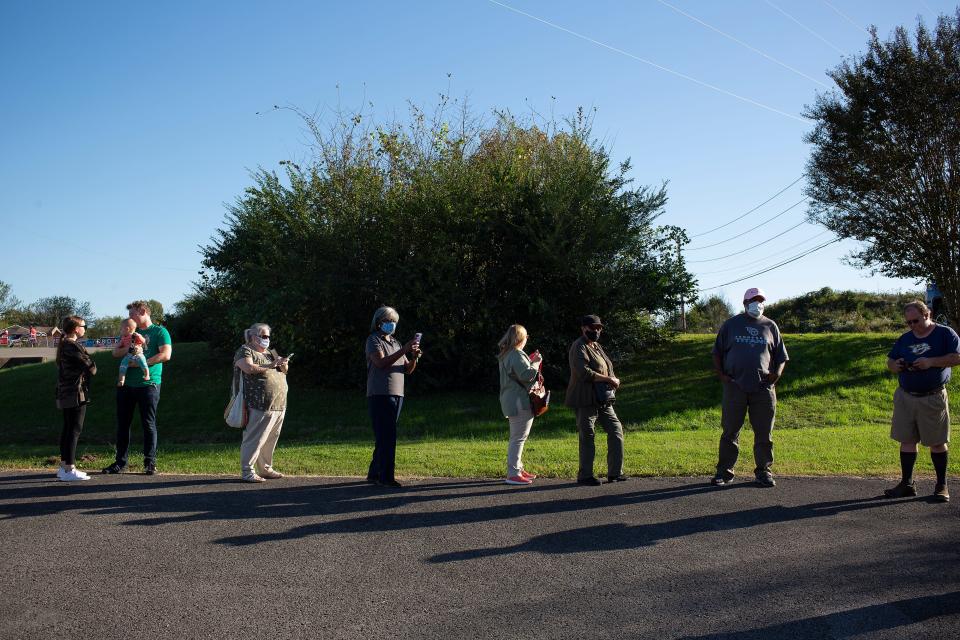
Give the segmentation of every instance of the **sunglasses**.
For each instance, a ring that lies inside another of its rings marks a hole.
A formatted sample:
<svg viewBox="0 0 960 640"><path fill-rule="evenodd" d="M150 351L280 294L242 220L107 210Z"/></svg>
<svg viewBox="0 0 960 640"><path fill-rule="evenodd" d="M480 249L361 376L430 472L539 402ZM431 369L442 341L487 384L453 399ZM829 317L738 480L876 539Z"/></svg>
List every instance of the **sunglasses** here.
<svg viewBox="0 0 960 640"><path fill-rule="evenodd" d="M907 326L911 326L915 324L919 324L923 322L924 318L919 318L921 319L912 319L906 320L906 322Z"/></svg>
<svg viewBox="0 0 960 640"><path fill-rule="evenodd" d="M262 339L269 339L270 337L270 335L268 334L266 335L262 334L261 333L259 337Z"/></svg>

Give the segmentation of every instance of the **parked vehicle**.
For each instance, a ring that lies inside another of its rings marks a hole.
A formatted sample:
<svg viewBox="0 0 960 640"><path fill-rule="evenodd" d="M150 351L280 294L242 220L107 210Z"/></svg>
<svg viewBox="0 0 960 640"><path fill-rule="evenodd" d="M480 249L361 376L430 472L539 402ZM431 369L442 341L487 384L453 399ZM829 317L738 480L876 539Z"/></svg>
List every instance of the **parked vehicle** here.
<svg viewBox="0 0 960 640"><path fill-rule="evenodd" d="M926 303L931 311L931 316L934 321L940 324L949 325L950 323L945 311L945 307L942 294L934 282L928 282L926 288Z"/></svg>

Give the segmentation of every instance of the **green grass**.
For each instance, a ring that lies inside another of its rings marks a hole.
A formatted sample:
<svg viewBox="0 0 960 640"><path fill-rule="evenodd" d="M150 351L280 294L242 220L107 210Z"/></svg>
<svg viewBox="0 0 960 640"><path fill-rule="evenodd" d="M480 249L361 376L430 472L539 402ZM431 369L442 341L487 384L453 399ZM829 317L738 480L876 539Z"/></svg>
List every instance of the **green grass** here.
<svg viewBox="0 0 960 640"><path fill-rule="evenodd" d="M779 404L775 438L778 474L896 475L898 468L896 445L887 437L895 378L884 370L885 355L895 336L871 334L786 335L791 361L778 388ZM626 428L626 471L643 475L691 475L712 473L719 434L720 387L710 372L712 336L685 336L619 369L624 384L616 409ZM408 394L400 426L397 473L408 476L496 477L503 474L507 430L495 393ZM222 412L228 398L230 367L211 355L205 344L176 344L173 360L165 369L159 416L161 470L186 473L237 473L240 433L223 425ZM362 475L368 464L372 438L362 391L328 391L305 383L306 371L292 374L288 411L276 458L278 468L295 474ZM56 371L51 363L0 370L0 468L34 468L46 466L48 457L56 456L61 418L52 400ZM576 473L577 443L572 412L561 405L562 391L555 382L552 409L536 422L525 452L525 464L545 476L572 477ZM88 456L87 468L103 467L111 457L114 428L113 386L117 362L106 352L96 356L101 373L95 379L79 453ZM750 473L752 436L747 428L741 439L744 450L740 466L742 473ZM597 472L604 471L603 435L599 437ZM920 456L919 471L930 471L928 456ZM960 472L960 460L951 460L951 473ZM138 450L139 430L135 424L133 449ZM954 401L952 416L957 425L957 407Z"/></svg>

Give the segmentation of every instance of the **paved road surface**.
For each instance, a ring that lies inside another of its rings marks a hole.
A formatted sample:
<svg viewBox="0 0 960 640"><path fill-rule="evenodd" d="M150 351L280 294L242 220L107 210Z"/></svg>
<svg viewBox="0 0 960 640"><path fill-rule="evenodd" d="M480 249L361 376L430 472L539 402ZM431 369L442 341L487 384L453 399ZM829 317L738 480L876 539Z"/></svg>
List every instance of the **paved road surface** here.
<svg viewBox="0 0 960 640"><path fill-rule="evenodd" d="M930 504L926 498L894 501L877 500L885 481L849 479L783 479L772 491L744 483L717 490L700 479L639 479L592 489L561 481L540 481L533 487L514 488L490 481L424 480L397 491L377 488L349 479L288 478L257 487L221 477L145 476L100 476L80 485L53 482L50 474L0 472L0 638L507 638L513 640L548 638L859 638L960 638L960 522L957 505Z"/></svg>

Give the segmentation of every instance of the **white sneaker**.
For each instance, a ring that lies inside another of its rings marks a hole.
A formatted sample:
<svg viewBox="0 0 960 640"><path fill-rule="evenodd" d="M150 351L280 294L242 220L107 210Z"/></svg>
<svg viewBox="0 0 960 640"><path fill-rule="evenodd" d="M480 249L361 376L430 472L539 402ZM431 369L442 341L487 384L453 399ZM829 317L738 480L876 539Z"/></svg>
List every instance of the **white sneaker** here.
<svg viewBox="0 0 960 640"><path fill-rule="evenodd" d="M90 476L85 472L79 469L75 468L74 467L74 471L85 480L91 479L90 478Z"/></svg>
<svg viewBox="0 0 960 640"><path fill-rule="evenodd" d="M58 480L67 482L88 480L91 478L86 474L79 471L75 468L70 470L65 470L61 467L58 471L57 476Z"/></svg>

